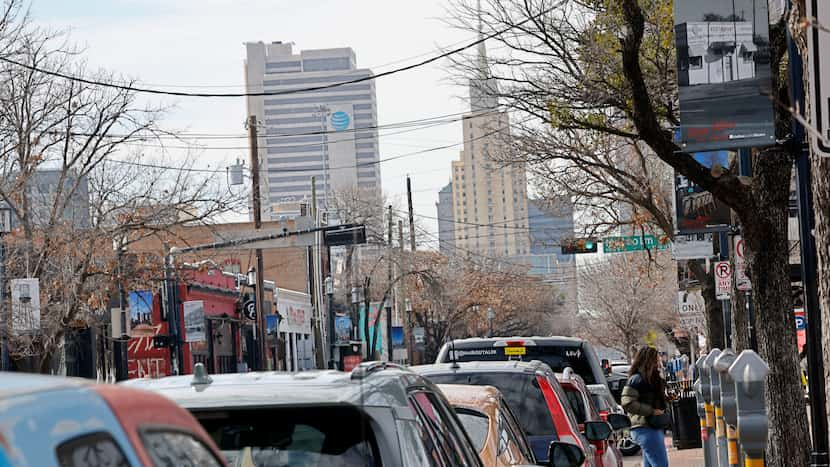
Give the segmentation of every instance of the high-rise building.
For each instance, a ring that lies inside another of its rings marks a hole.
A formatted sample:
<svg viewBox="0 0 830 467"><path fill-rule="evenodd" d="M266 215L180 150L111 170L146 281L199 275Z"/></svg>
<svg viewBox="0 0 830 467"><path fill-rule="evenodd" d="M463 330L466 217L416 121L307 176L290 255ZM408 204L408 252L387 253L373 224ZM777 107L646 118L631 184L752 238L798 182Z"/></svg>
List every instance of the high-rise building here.
<svg viewBox="0 0 830 467"><path fill-rule="evenodd" d="M449 183L439 191L439 199L436 205L438 221L439 247L440 254L449 255L455 252L455 231L453 205L453 198L452 183Z"/></svg>
<svg viewBox="0 0 830 467"><path fill-rule="evenodd" d="M523 165L504 165L498 162L508 152L509 121L507 113L499 110L496 85L488 69L485 47L483 41L478 48L478 75L470 80L470 94L471 112L463 117L463 148L459 160L452 163L452 192L454 213L455 245L461 252L491 256L515 256L528 253L528 223L526 178Z"/></svg>
<svg viewBox="0 0 830 467"><path fill-rule="evenodd" d="M327 198L337 192L357 190L370 191L379 200L380 180L376 94L373 80L336 86L341 83L372 76L372 70L358 68L354 51L350 48L303 50L295 53L291 43L271 42L246 42L247 56L245 64L247 91L252 92L276 92L276 95L247 97L248 114L256 116L259 126L263 218L276 218L284 214L297 214L300 203L311 199L311 177L315 176L319 207L325 207Z"/></svg>

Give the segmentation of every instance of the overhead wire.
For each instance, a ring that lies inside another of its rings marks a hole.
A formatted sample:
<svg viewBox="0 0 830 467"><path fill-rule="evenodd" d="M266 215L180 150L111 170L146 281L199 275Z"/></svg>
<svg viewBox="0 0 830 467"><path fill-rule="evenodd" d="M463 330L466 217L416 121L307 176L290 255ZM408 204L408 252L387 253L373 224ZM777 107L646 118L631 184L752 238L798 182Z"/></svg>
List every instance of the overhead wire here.
<svg viewBox="0 0 830 467"><path fill-rule="evenodd" d="M409 65L400 67L387 71L346 81L311 87L272 91L228 93L214 93L183 91L173 91L104 81L87 77L72 75L58 71L48 70L12 59L6 56L0 56L1 61L35 72L64 79L68 81L138 93L179 97L220 98L261 97L283 95L317 91L373 80L418 68L464 51L507 32L548 13L558 7L558 5L538 14L489 34L482 36L471 42Z"/></svg>

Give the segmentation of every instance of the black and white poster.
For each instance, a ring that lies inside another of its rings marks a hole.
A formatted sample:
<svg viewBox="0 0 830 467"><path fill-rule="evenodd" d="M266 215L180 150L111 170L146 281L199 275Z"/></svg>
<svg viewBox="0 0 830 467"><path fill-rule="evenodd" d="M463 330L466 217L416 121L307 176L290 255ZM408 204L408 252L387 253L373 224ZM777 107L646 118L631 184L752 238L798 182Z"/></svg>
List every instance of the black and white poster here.
<svg viewBox="0 0 830 467"><path fill-rule="evenodd" d="M771 88L771 72L767 0L674 0L675 35L680 106L680 144L685 152L695 152L770 145L775 142L773 104L770 98Z"/></svg>

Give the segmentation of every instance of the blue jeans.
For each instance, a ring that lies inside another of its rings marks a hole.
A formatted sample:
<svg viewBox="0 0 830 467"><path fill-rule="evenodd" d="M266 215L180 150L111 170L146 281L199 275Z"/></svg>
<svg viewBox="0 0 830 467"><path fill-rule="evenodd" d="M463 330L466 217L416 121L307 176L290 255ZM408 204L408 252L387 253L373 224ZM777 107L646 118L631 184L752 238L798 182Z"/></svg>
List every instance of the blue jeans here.
<svg viewBox="0 0 830 467"><path fill-rule="evenodd" d="M646 427L638 427L630 430L633 441L641 447L643 455L643 467L668 467L668 457L665 445L665 435L663 430Z"/></svg>

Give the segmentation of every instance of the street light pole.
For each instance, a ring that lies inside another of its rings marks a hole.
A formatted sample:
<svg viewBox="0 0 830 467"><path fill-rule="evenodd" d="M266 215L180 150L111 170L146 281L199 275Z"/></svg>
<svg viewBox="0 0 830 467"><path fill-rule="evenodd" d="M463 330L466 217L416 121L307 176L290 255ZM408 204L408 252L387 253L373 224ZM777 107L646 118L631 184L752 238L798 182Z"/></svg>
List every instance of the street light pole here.
<svg viewBox="0 0 830 467"><path fill-rule="evenodd" d="M333 300L334 290L332 276L326 276L324 283L324 287L328 300L328 304L327 308L328 312L328 325L329 329L328 336L330 351L330 356L328 368L331 369L336 369L338 360L335 355L337 347L336 348L335 329L335 320L333 304Z"/></svg>

